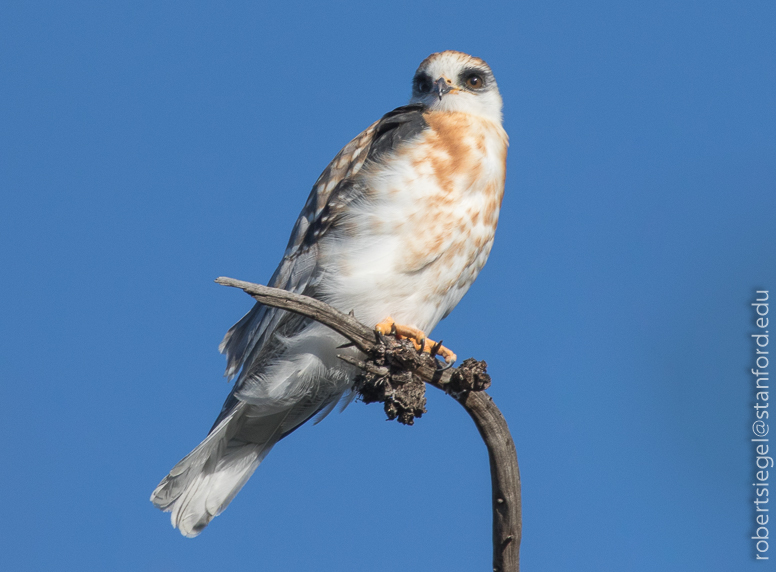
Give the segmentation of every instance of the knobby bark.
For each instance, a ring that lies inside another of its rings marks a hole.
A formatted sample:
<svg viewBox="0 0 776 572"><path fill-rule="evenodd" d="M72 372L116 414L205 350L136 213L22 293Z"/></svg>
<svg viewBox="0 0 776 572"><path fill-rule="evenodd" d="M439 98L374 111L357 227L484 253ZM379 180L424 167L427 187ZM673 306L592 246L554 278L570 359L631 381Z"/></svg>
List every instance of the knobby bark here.
<svg viewBox="0 0 776 572"><path fill-rule="evenodd" d="M308 317L325 325L342 335L365 355L360 360L347 355L339 356L362 371L355 384L363 402L383 402L388 417L410 425L425 412L424 382L445 392L460 403L473 420L488 450L491 476L493 524L493 571L498 572L519 572L519 551L521 539L521 494L519 470L515 446L504 417L489 395L484 391L490 384L485 362L467 359L457 368L441 369L438 361L428 354L418 354L408 341L378 334L351 315L345 314L316 299L267 286L221 277L216 283L241 289L263 304L290 311Z"/></svg>

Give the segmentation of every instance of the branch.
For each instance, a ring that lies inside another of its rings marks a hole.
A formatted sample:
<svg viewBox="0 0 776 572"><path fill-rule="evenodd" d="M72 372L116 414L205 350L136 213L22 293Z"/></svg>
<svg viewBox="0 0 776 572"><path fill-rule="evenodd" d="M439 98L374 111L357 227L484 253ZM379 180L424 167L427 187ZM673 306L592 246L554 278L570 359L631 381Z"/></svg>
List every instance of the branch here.
<svg viewBox="0 0 776 572"><path fill-rule="evenodd" d="M460 403L473 420L488 450L491 475L493 515L493 572L519 572L519 552L521 537L521 499L519 470L515 447L505 419L489 395L483 391L490 385L485 363L467 358L459 368L441 371L435 358L426 354L419 355L408 342L379 335L372 329L361 323L352 315L345 314L316 299L279 289L223 277L216 280L219 284L241 289L263 304L297 313L324 324L346 338L367 356L363 361L347 355L339 357L362 370L356 387L365 402L383 401L390 419L398 417L402 423L412 424L414 418L425 412L425 394L412 385L412 380L417 379L448 393Z"/></svg>
<svg viewBox="0 0 776 572"><path fill-rule="evenodd" d="M362 324L353 316L340 312L327 304L316 299L279 289L219 276L215 283L241 289L259 302L271 306L287 310L308 317L325 325L344 336L364 353L371 354L385 341L380 339L374 330ZM436 361L426 354L427 359L421 360L415 372L423 381L441 389L450 382L452 370L440 372Z"/></svg>

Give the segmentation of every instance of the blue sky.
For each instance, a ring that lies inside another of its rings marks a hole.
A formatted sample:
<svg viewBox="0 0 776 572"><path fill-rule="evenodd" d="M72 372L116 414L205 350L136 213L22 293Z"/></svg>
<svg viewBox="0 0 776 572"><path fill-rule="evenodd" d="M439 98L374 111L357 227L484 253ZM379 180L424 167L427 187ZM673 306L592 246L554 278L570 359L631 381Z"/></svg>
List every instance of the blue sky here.
<svg viewBox="0 0 776 572"><path fill-rule="evenodd" d="M156 483L206 434L228 390L217 345L223 334L252 304L247 295L212 284L218 275L266 283L281 255L291 228L315 178L342 146L380 115L407 102L413 70L431 52L457 48L490 62L504 98L505 126L511 137L506 193L496 243L487 267L457 309L434 332L461 356L488 360L494 383L490 392L508 419L521 463L524 506L523 567L527 570L763 570L770 566L754 562L754 454L751 445L754 290L776 288L776 6L771 2L502 2L475 8L467 2L218 3L217 2L5 3L0 20L0 405L0 480L5 516L0 527L0 565L6 570L485 570L491 561L488 459L472 423L452 400L431 390L428 414L410 428L386 422L379 406L356 403L317 426L307 426L277 446L227 511L196 540L182 538L147 500Z"/></svg>

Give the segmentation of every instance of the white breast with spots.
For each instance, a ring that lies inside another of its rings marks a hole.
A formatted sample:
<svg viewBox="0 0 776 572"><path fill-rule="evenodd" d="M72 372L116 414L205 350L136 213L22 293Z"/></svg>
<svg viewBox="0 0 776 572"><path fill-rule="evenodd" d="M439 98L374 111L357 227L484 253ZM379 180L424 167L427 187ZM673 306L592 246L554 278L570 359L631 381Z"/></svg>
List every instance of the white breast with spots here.
<svg viewBox="0 0 776 572"><path fill-rule="evenodd" d="M418 138L402 146L390 157L358 174L365 190L364 198L351 204L339 229L321 242L321 260L325 269L320 291L323 298L343 311L353 310L361 321L371 326L390 315L399 323L415 326L428 333L459 302L484 265L491 250L503 193L507 136L499 124L459 113L428 113L425 117L429 126Z"/></svg>

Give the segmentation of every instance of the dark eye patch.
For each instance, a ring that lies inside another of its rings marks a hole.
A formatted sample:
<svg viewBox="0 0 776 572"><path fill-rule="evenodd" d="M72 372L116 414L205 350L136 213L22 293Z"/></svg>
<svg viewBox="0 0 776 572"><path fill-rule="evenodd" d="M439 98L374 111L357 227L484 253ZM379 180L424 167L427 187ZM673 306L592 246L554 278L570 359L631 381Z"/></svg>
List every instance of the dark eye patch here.
<svg viewBox="0 0 776 572"><path fill-rule="evenodd" d="M421 73L416 75L413 81L413 90L421 94L430 92L433 86L432 80L426 73Z"/></svg>

